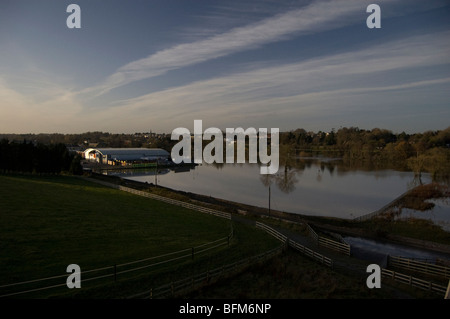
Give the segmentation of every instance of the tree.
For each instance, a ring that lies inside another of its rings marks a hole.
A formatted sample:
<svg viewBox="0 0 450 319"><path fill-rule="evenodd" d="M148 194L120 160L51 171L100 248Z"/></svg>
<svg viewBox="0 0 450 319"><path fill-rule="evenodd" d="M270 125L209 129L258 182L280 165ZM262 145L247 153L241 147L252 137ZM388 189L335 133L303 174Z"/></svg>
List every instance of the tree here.
<svg viewBox="0 0 450 319"><path fill-rule="evenodd" d="M400 141L394 148L395 153L394 157L396 161L405 161L411 156L414 154L414 150L412 146L407 142L403 141Z"/></svg>
<svg viewBox="0 0 450 319"><path fill-rule="evenodd" d="M74 156L71 162L69 170L69 173L73 175L82 175L83 171L81 163L81 156L77 154L77 155Z"/></svg>

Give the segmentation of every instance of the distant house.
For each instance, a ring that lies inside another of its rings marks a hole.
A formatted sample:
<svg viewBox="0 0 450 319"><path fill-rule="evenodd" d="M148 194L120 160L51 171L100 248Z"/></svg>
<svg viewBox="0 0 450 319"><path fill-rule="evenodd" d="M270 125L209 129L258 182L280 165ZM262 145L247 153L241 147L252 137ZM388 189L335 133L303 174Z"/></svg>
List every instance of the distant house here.
<svg viewBox="0 0 450 319"><path fill-rule="evenodd" d="M84 151L84 157L86 160L93 161L104 164L115 165L123 165L137 163L168 161L170 154L166 150L158 148L89 148Z"/></svg>

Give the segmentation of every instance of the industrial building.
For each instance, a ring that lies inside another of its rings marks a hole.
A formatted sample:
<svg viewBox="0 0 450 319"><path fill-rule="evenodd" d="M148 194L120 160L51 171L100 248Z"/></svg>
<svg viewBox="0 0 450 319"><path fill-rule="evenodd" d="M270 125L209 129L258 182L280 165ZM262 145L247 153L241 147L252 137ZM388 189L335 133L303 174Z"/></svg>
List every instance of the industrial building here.
<svg viewBox="0 0 450 319"><path fill-rule="evenodd" d="M84 151L84 158L87 160L103 164L112 165L119 165L123 166L135 164L158 162L168 162L170 154L166 150L158 148L89 148Z"/></svg>

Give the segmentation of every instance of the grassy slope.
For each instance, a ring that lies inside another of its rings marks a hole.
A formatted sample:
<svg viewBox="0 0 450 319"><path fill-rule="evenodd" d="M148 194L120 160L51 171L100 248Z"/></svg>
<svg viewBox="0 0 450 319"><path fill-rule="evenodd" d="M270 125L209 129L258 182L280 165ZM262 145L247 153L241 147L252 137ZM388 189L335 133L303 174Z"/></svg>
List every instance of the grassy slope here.
<svg viewBox="0 0 450 319"><path fill-rule="evenodd" d="M79 263L85 270L143 258L189 247L226 236L230 230L229 223L221 219L89 183L77 178L57 176L41 177L0 176L0 284L65 273L65 267L71 263ZM192 294L193 298L368 298L396 298L396 291L369 291L365 285L364 278L342 275L320 266L296 253L289 253L266 263L262 266L255 266L245 273L225 282ZM235 224L235 236L230 249L225 248L202 259L168 267L154 278L147 274L88 290L82 289L70 292L64 288L65 296L111 298L128 296L185 276L185 273L194 273L258 253L277 244L263 233L239 224Z"/></svg>
<svg viewBox="0 0 450 319"><path fill-rule="evenodd" d="M77 178L64 176L35 177L29 176L0 176L0 284L4 284L56 275L65 274L66 266L73 263L79 264L85 270L112 265L158 255L191 247L227 236L230 231L230 222L223 219L163 203L90 183ZM242 258L274 246L274 241L262 232L239 226L233 243L238 248L227 254L230 258Z"/></svg>
<svg viewBox="0 0 450 319"><path fill-rule="evenodd" d="M384 278L380 289L369 289L366 285L367 274L351 273L335 271L325 266L320 265L308 258L292 250L288 250L279 257L271 259L262 265L250 267L247 271L228 280L224 280L212 286L190 293L186 296L193 299L211 298L240 299L252 298L261 299L400 299L409 298L430 299L443 298L433 293L410 287L406 285L393 282Z"/></svg>

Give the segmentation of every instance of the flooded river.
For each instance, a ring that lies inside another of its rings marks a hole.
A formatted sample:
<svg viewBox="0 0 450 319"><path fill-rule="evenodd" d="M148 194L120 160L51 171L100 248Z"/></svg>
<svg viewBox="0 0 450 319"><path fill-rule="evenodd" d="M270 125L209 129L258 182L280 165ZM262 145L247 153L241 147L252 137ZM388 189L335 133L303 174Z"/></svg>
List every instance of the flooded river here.
<svg viewBox="0 0 450 319"><path fill-rule="evenodd" d="M192 169L177 171L169 169L160 169L156 175L155 170L123 171L120 176L133 180L152 183L178 190L200 194L261 207L269 208L269 195L271 209L307 215L334 217L351 219L377 210L417 184L413 173L390 170L350 170L338 165L332 161L327 161L307 161L301 168L295 167L281 167L276 175L260 175L259 166L254 164L199 165ZM424 174L421 182L429 182L430 178Z"/></svg>

